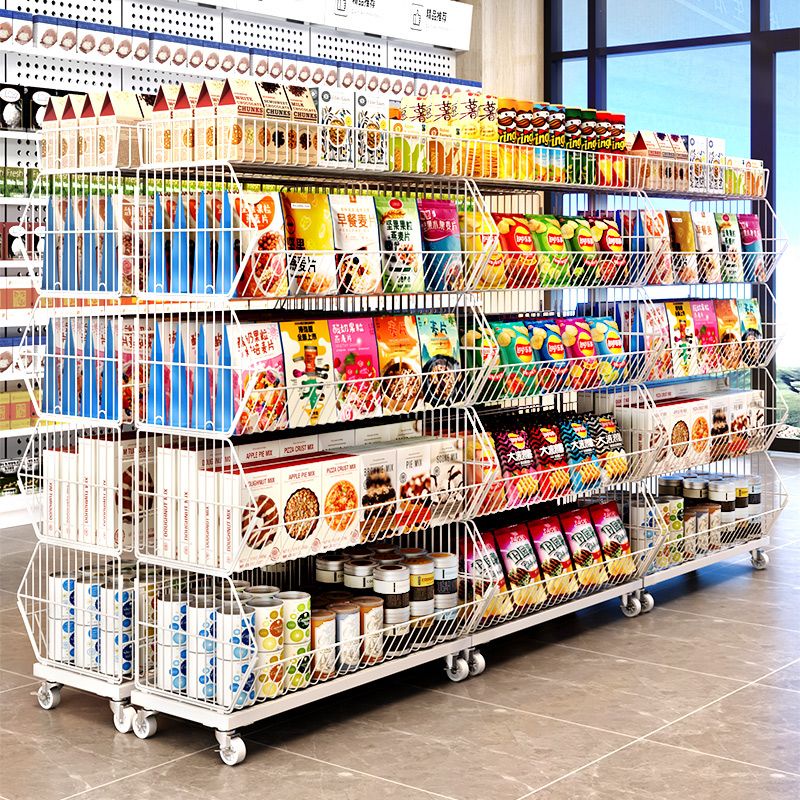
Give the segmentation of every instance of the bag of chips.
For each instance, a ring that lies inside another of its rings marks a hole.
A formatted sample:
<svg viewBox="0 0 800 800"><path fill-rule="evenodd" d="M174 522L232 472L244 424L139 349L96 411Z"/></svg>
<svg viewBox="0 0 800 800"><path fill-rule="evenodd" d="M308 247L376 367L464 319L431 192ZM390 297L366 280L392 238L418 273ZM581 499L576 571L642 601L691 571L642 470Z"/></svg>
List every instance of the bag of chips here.
<svg viewBox="0 0 800 800"><path fill-rule="evenodd" d="M577 416L562 419L559 424L561 439L565 447L570 474L570 479L572 487L575 492L581 492L600 487L602 479L602 471L600 463L597 457L594 441L583 419Z"/></svg>
<svg viewBox="0 0 800 800"><path fill-rule="evenodd" d="M425 288L422 255L422 236L416 202L413 198L382 195L377 195L374 199L380 227L383 256L383 290L389 294L424 292Z"/></svg>

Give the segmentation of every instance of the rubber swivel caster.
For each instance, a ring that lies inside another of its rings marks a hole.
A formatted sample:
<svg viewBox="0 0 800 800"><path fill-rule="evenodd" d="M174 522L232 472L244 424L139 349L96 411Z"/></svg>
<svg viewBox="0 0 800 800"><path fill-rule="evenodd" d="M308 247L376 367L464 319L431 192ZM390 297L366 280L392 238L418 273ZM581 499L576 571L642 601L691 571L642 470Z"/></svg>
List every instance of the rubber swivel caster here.
<svg viewBox="0 0 800 800"><path fill-rule="evenodd" d="M43 682L37 691L37 699L41 708L48 711L56 708L61 703L61 686L58 684L54 684Z"/></svg>
<svg viewBox="0 0 800 800"><path fill-rule="evenodd" d="M631 618L638 616L642 611L642 605L639 599L634 595L630 595L624 598L620 605L621 610L624 616Z"/></svg>
<svg viewBox="0 0 800 800"><path fill-rule="evenodd" d="M470 674L470 667L468 662L463 656L451 656L446 658L446 662L445 671L449 679L454 682L460 682L466 679Z"/></svg>
<svg viewBox="0 0 800 800"><path fill-rule="evenodd" d="M639 598L641 606L641 613L649 613L654 608L655 602L652 594L648 592L642 592Z"/></svg>
<svg viewBox="0 0 800 800"><path fill-rule="evenodd" d="M153 713L140 710L135 715L133 722L132 729L137 738L144 740L150 738L156 734L157 730L157 718Z"/></svg>
<svg viewBox="0 0 800 800"><path fill-rule="evenodd" d="M751 564L753 568L760 571L766 569L769 564L769 559L768 554L764 551L759 549L751 552Z"/></svg>
<svg viewBox="0 0 800 800"><path fill-rule="evenodd" d="M133 729L136 715L136 709L129 704L114 701L110 701L110 705L112 712L112 717L114 726L117 731L124 734L130 733Z"/></svg>
<svg viewBox="0 0 800 800"><path fill-rule="evenodd" d="M245 743L241 737L231 732L215 731L215 736L220 746L219 753L221 760L228 766L234 766L244 761L246 757L247 752Z"/></svg>
<svg viewBox="0 0 800 800"><path fill-rule="evenodd" d="M479 675L485 671L486 663L484 656L477 650L473 650L469 655L467 661L468 661L469 675L473 677Z"/></svg>

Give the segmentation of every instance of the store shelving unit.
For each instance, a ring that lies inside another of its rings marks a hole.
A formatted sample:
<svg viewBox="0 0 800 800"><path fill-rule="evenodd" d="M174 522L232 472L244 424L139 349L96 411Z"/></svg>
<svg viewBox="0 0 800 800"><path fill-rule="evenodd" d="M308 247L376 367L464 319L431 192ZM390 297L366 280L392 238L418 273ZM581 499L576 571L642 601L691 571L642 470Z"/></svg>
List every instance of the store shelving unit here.
<svg viewBox="0 0 800 800"><path fill-rule="evenodd" d="M755 552L754 565L761 566L770 528L787 498L765 452L782 417L770 391L746 453L713 465L745 475L751 469L770 476L762 514L723 548L694 547L661 568L658 555L670 544L664 527L656 522L653 546L630 554L630 570L595 581L578 569L578 589L567 595L549 593L551 578L541 579L544 602L516 603L514 589L499 589L484 577L461 571L461 605L385 629L379 655L373 651L374 633L290 655L260 658L253 612L237 593L237 580L289 589L313 579L313 555L353 543L334 536L297 539L278 553L242 537L224 556L210 561L196 553L160 548L157 511L160 500L184 502L189 514L216 513L225 505L240 515L257 506L236 448L248 408L248 394L236 397L222 420L213 414L199 426L154 411L151 376L205 369L213 386L232 381L232 366L154 349L154 332L165 327L233 337L248 312L301 316L318 312L370 315L449 311L464 331L485 329L492 314L539 316L576 314L580 304L608 313L619 303L653 304L660 296L746 298L753 287L745 282L652 286L649 270L654 254L644 247L625 253L626 271L604 256L581 278L540 284L529 264L517 264L517 288L492 286L490 261L499 241L489 213L534 213L542 209L542 191L566 214L599 209L648 210L662 197L688 200L707 210L753 209L761 221L764 254L755 283L764 288L786 243L763 194L767 177L762 174L757 196L731 198L670 183L646 191L647 161L624 157L631 179L627 185L598 186L580 179L597 156L546 150L544 159L572 159L572 182L544 181L536 171L513 179L488 176L475 166L493 155L470 141L454 174L431 175L298 164L229 161L167 164L152 162L152 130L141 126L141 158L129 152L112 171L45 171L26 213L30 222L46 224L52 190L69 199L73 187L134 183L131 268L111 290L94 287L88 304L74 288L50 283L45 268L32 264L46 295L37 310L47 318L112 331L115 343L127 340L128 354L96 347L92 358L117 389L103 419L96 411L89 417L61 398L61 406L42 404L42 419L64 422L66 430L36 429L19 478L23 492L46 504L54 485L67 493L79 478L62 473L57 480L36 465L35 453L80 447L81 439L101 440L118 454L126 441L135 453L128 463L117 455L111 484L92 487L105 498L118 535L108 538L106 527L75 535L46 512L37 531L39 542L17 597L36 655L42 707L55 707L62 683L111 699L116 729L147 738L156 732L158 712L181 717L215 729L223 762L233 765L246 757L239 727L423 663L442 659L452 681L481 673L486 663L476 647L501 636L616 598L627 617L651 610L654 600L647 590L662 581L743 552ZM168 292L152 276L155 262L147 244L176 232L156 214L142 213L172 191L201 207L209 200L223 208L244 189L288 188L335 192L391 192L453 198L477 235L466 237L458 285L437 293L268 296L243 300L232 296L250 261L263 256L247 214L191 217L183 235L237 238L251 242L226 265L225 280L204 293ZM652 408L661 390L650 378L663 348L630 347L618 374L578 389L568 378L574 367L600 367L605 358L567 360L564 375L556 381L540 367L522 393L497 392L497 374L506 386L502 367L468 360L481 348L464 344L466 362L451 394L398 410L398 419L416 418L422 432L459 440L461 476L476 473L475 445L486 436L485 418L535 410L578 411L585 396L601 398L613 408L626 398ZM504 477L483 472L484 479L431 494L438 517L413 513L393 541L462 554L467 544L478 554L485 549L480 527L510 506L487 502ZM111 635L111 664L101 652L88 663L55 651L51 628L64 604L54 600L47 579L58 573L81 578L102 572L106 578L88 580L89 588L131 594L128 616L114 605L76 608L76 625ZM220 460L222 473L244 481L247 491L233 502L206 497L196 481L185 495L161 491L151 478L164 449ZM628 466L618 481L584 494L655 510L661 440L627 454ZM779 340L769 312L757 354L747 362L719 368L686 378L693 391L747 384L770 388L766 369ZM333 396L361 390L363 382L321 377L316 388ZM410 391L402 376L374 379L385 396ZM279 440L288 434L259 410L256 429ZM82 360L77 349L47 353L63 369ZM116 217L87 231L97 237L121 235ZM213 628L196 628L198 609L220 610ZM205 694L197 677L216 658L213 690ZM390 533L385 527L358 533L355 541L378 541ZM538 497L529 505L578 499L572 494ZM47 359L43 376L28 378L29 389L47 389ZM315 527L324 517L319 511L292 523ZM528 161L532 148L511 148L512 160ZM128 647L135 651L134 666L120 653ZM621 334L634 342L638 331L622 328ZM308 135L325 136L325 129L309 126ZM49 180L70 173L74 183ZM348 513L363 517L359 501ZM411 391L423 398L421 381Z"/></svg>

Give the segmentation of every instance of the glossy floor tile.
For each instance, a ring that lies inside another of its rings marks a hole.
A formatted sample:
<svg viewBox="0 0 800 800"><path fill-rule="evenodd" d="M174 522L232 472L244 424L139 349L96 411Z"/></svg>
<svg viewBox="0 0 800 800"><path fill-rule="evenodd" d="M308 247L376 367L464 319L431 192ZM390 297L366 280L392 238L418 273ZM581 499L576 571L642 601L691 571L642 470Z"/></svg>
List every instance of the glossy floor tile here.
<svg viewBox="0 0 800 800"><path fill-rule="evenodd" d="M653 613L625 620L614 601L485 645L486 674L457 685L447 680L439 664L427 665L306 708L296 709L245 731L248 759L233 770L221 765L210 729L160 717L158 735L147 742L114 731L107 701L65 688L59 709L47 713L38 707L31 670L34 658L14 597L36 539L28 528L0 532L0 800L116 800L129 797L163 800L227 800L237 797L404 800L521 800L526 797L547 800L674 800L790 800L800 795L800 582L800 459L775 459L792 498L773 535L769 570L755 572L746 555L655 587Z"/></svg>

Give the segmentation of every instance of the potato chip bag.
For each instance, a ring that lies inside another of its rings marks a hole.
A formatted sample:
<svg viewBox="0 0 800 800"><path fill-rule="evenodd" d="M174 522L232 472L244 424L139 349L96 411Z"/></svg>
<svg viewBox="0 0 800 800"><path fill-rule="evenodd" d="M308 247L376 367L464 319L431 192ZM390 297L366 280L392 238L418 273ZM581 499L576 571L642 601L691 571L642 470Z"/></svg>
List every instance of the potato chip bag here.
<svg viewBox="0 0 800 800"><path fill-rule="evenodd" d="M535 357L531 346L530 335L524 323L520 322L491 322L498 346L500 357L500 363L503 367L503 384L505 396L510 397L530 396L536 390L536 374Z"/></svg>
<svg viewBox="0 0 800 800"><path fill-rule="evenodd" d="M570 286L570 256L559 224L554 216L527 215L527 221L534 239L538 262L538 276L539 284L542 288Z"/></svg>
<svg viewBox="0 0 800 800"><path fill-rule="evenodd" d="M624 242L617 223L614 219L591 215L586 215L585 219L589 226L598 252L597 273L598 284L607 286L626 284L629 280L628 256L625 252Z"/></svg>
<svg viewBox="0 0 800 800"><path fill-rule="evenodd" d="M628 460L623 444L622 436L618 428L613 414L584 414L584 421L594 442L596 453L603 472L603 483L612 484L620 481L628 474Z"/></svg>
<svg viewBox="0 0 800 800"><path fill-rule="evenodd" d="M493 536L489 533L483 535L483 547L474 547L471 537L465 535L463 550L463 574L470 576L471 580L461 582L459 592L462 600L469 602L482 599L492 593L492 597L488 602L483 612L483 617L488 618L510 614L514 610L500 559Z"/></svg>
<svg viewBox="0 0 800 800"><path fill-rule="evenodd" d="M584 218L576 217L558 217L561 230L567 248L572 254L570 260L570 285L585 286L595 285L597 278L597 272L600 259L598 255L595 240L588 222Z"/></svg>
<svg viewBox="0 0 800 800"><path fill-rule="evenodd" d="M528 288L538 286L536 248L533 236L526 219L523 215L494 213L492 216L499 232L499 249L502 254L506 279L506 288Z"/></svg>
<svg viewBox="0 0 800 800"><path fill-rule="evenodd" d="M562 391L568 386L569 374L569 364L562 338L560 326L554 321L533 319L524 321L531 339L531 344L537 363L537 387L544 393Z"/></svg>
<svg viewBox="0 0 800 800"><path fill-rule="evenodd" d="M515 508L527 505L538 498L539 484L536 472L536 460L526 431L521 429L513 431L495 431L493 435L497 457L505 487L507 508Z"/></svg>
<svg viewBox="0 0 800 800"><path fill-rule="evenodd" d="M467 285L480 290L487 289L505 289L507 284L502 249L497 240L499 236L497 227L491 218L471 211L459 213L459 218L464 256L467 266ZM475 273L477 263L482 259L486 259L479 272Z"/></svg>
<svg viewBox="0 0 800 800"><path fill-rule="evenodd" d="M512 591L512 597L515 605L520 608L539 605L547 599L547 595L533 547L525 522L496 529L493 534L507 578L507 582Z"/></svg>
<svg viewBox="0 0 800 800"><path fill-rule="evenodd" d="M628 360L624 350L623 342L617 322L611 316L587 317L586 320L589 325L592 339L598 356L600 356L598 369L601 385L612 385L626 378L628 373Z"/></svg>
<svg viewBox="0 0 800 800"><path fill-rule="evenodd" d="M597 358L597 353L588 322L583 318L574 317L557 320L561 331L562 340L569 360L570 381L573 389L578 390L591 388L598 385L599 377L599 362Z"/></svg>
<svg viewBox="0 0 800 800"><path fill-rule="evenodd" d="M544 578L548 594L556 596L563 596L573 594L578 588L570 553L557 516L552 516L529 522L528 527L532 542L541 567L541 571Z"/></svg>
<svg viewBox="0 0 800 800"><path fill-rule="evenodd" d="M575 567L577 580L583 586L595 587L604 584L609 578L603 561L602 550L590 515L586 509L581 508L559 514L559 520Z"/></svg>
<svg viewBox="0 0 800 800"><path fill-rule="evenodd" d="M558 498L570 489L570 480L565 447L562 441L558 423L547 419L540 418L535 421L528 431L529 438L536 460L538 475L540 496L542 500L548 501Z"/></svg>
<svg viewBox="0 0 800 800"><path fill-rule="evenodd" d="M571 485L575 492L582 492L601 486L602 474L601 466L596 454L594 441L582 417L573 416L561 420L559 424L562 441L565 447L570 474Z"/></svg>
<svg viewBox="0 0 800 800"><path fill-rule="evenodd" d="M479 380L484 386L479 399L482 403L500 400L503 396L504 369L500 363L499 350L494 332L491 327L485 328L479 328L472 326L463 331L461 337L461 350L464 359L465 377L468 387Z"/></svg>
<svg viewBox="0 0 800 800"><path fill-rule="evenodd" d="M631 575L637 570L630 552L630 542L619 514L616 502L610 501L605 503L593 504L588 509L599 539L608 572L613 577Z"/></svg>

